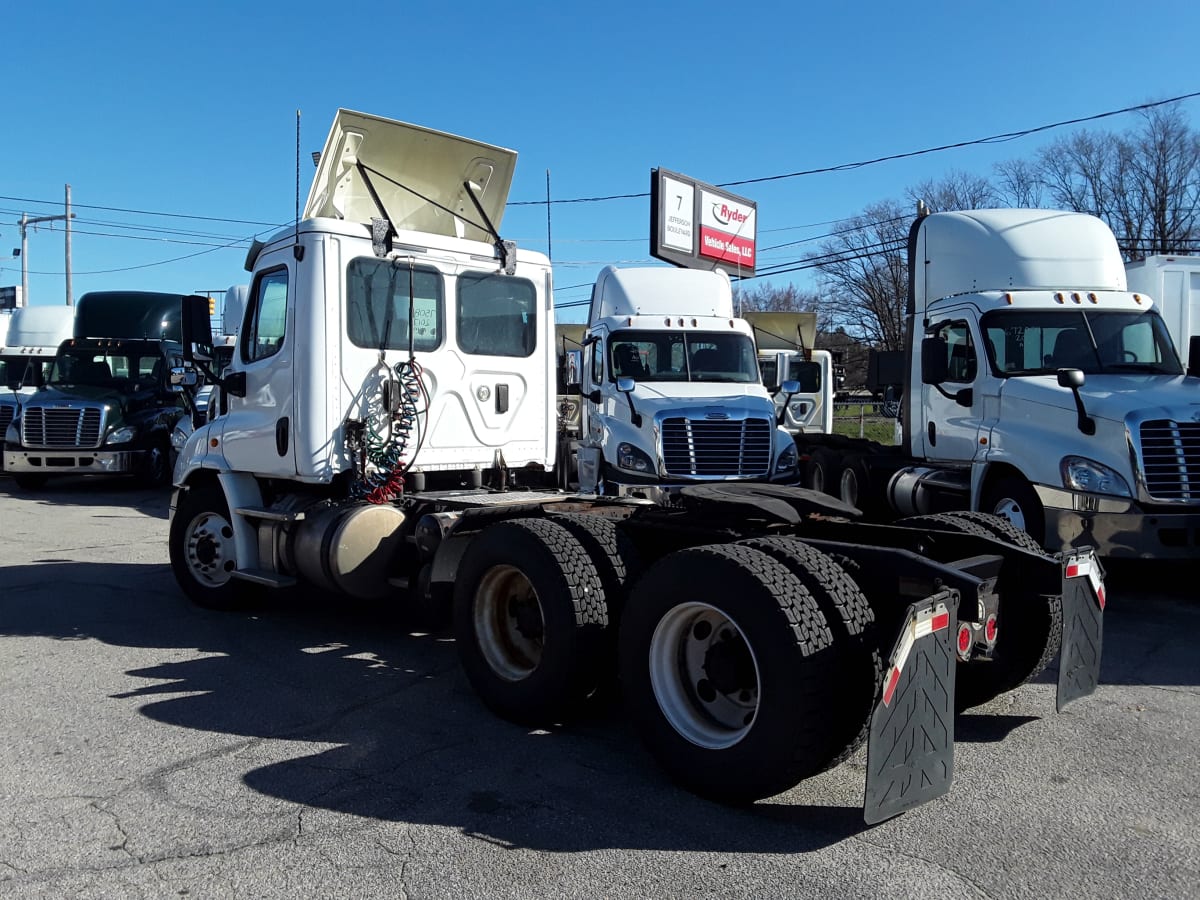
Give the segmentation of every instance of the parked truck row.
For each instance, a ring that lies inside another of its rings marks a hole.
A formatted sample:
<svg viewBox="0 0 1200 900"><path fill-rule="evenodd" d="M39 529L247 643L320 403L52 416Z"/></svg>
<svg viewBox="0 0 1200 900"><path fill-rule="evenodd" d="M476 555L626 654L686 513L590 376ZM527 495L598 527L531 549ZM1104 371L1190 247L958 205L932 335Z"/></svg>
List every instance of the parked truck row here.
<svg viewBox="0 0 1200 900"><path fill-rule="evenodd" d="M502 239L499 231L515 161L512 150L342 109L331 128L300 222L250 249L247 302L228 367L216 372L206 300L185 301L180 386L210 378L220 390L220 412L185 439L175 471L168 545L180 589L202 607L238 608L259 592L297 585L411 607L434 619L451 617L461 663L480 700L505 719L542 726L575 716L605 685L618 682L638 733L659 764L684 787L724 802L747 802L779 792L867 747L865 818L877 822L947 792L952 779L954 712L1014 689L1059 656L1058 705L1093 691L1098 674L1104 589L1102 564L1087 546L1053 557L1004 519L967 511L870 520L849 503L797 486L806 432L786 423L801 380L781 379L779 400L764 385L753 325L733 312L725 273L661 268L604 270L593 288L587 323L571 348L555 325L550 261Z"/></svg>
<svg viewBox="0 0 1200 900"><path fill-rule="evenodd" d="M180 332L182 295L144 292L92 292L81 296L75 307L26 307L17 312L22 318L9 329L9 342L16 331L28 333L27 326L38 325L41 344L28 344L11 356L7 345L0 355L13 369L25 362L24 377L17 380L18 389L0 403L4 468L25 490L41 487L51 477L69 475L131 475L148 485L163 486L169 483L174 460L170 440L176 422L195 413L192 394L170 384L170 371L182 363Z"/></svg>

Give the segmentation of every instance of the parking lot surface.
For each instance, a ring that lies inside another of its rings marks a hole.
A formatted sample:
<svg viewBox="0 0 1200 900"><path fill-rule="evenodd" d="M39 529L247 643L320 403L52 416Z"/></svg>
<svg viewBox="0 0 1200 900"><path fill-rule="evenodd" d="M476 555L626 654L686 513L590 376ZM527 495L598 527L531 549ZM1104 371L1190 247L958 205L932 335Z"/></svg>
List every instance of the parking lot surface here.
<svg viewBox="0 0 1200 900"><path fill-rule="evenodd" d="M1054 715L1054 672L957 720L955 782L949 796L873 828L863 825L861 810L865 755L751 808L730 810L673 788L641 748L617 706L599 709L567 728L532 732L496 719L475 698L459 668L452 638L413 631L397 607L310 596L281 597L247 612L217 613L191 607L172 579L166 545L168 494L99 480L65 479L31 494L0 476L0 897L993 897L1192 897L1200 880L1200 571L1194 566L1131 565L1111 572L1100 690Z"/></svg>

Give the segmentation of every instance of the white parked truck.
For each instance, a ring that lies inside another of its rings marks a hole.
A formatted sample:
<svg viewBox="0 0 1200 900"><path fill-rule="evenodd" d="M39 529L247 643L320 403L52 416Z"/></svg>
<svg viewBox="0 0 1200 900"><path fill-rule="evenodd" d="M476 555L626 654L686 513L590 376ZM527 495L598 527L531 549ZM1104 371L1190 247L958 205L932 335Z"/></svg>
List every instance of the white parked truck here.
<svg viewBox="0 0 1200 900"><path fill-rule="evenodd" d="M780 425L772 394L762 385L752 325L734 314L732 288L726 272L665 267L624 269L610 266L601 271L593 288L588 327L583 340L582 391L582 435L578 451L579 489L610 495L631 494L654 497L681 484L716 481L795 482L798 478L798 452L788 430Z"/></svg>
<svg viewBox="0 0 1200 900"><path fill-rule="evenodd" d="M22 403L46 382L50 367L61 343L73 335L75 308L66 306L28 306L19 308L2 319L7 327L0 349L0 442L4 440L8 427L19 414ZM2 442L0 444L0 469L3 469Z"/></svg>
<svg viewBox="0 0 1200 900"><path fill-rule="evenodd" d="M510 150L343 109L331 129L301 221L251 249L248 302L228 371L214 374L206 299L185 300L184 342L193 364L218 380L227 410L188 437L176 467L168 540L172 569L183 591L200 606L233 609L257 591L298 584L452 616L458 654L472 686L489 709L514 721L545 725L577 714L599 687L617 677L638 732L661 765L685 787L721 801L744 802L778 793L868 744L865 816L875 822L947 792L951 781L954 709L991 698L1033 676L1061 649L1059 703L1093 691L1096 681L1103 593L1100 566L1087 550L1063 560L1048 557L1000 519L937 519L887 526L861 523L852 507L795 486L736 480L743 472L683 479L655 502L620 491L639 453L661 455L669 467L705 460L713 448L736 458L755 448L758 474L781 468L771 401L759 383L749 327L727 314L724 280L683 271L606 271L597 285L583 350L558 350L549 259L498 237L516 155ZM578 380L587 396L579 454L592 467L591 492L563 491L559 396ZM705 303L668 309L657 294L679 296ZM182 385L197 378L186 365L173 376ZM652 374L627 370L635 356Z"/></svg>
<svg viewBox="0 0 1200 900"><path fill-rule="evenodd" d="M1181 356L1188 356L1191 339L1200 338L1200 256L1153 255L1125 265L1127 289L1132 292L1145 294L1152 298Z"/></svg>
<svg viewBox="0 0 1200 900"><path fill-rule="evenodd" d="M807 482L882 518L962 510L1002 515L1051 551L1091 546L1108 557L1195 558L1200 544L1200 378L1185 375L1167 327L1150 297L1127 290L1123 263L1113 235L1099 218L1050 210L1000 209L940 213L917 218L910 233L909 344L901 409L903 445L894 449L848 439L814 437L807 441Z"/></svg>
<svg viewBox="0 0 1200 900"><path fill-rule="evenodd" d="M809 433L832 433L835 391L837 387L837 375L833 356L829 351L813 349L816 336L816 314L809 312L744 312L744 316L754 329L759 366L763 383L772 394L784 428L794 435ZM797 389L790 395L782 389L782 384L793 380Z"/></svg>

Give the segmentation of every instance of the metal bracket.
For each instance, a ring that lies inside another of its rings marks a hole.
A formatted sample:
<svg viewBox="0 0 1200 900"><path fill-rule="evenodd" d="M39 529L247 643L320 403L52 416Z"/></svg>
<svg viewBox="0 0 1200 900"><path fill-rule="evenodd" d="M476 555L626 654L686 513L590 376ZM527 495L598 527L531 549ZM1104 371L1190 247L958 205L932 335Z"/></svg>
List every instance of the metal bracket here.
<svg viewBox="0 0 1200 900"><path fill-rule="evenodd" d="M371 221L372 245L374 255L379 258L386 258L392 249L392 238L393 230L390 221L385 218L373 217Z"/></svg>

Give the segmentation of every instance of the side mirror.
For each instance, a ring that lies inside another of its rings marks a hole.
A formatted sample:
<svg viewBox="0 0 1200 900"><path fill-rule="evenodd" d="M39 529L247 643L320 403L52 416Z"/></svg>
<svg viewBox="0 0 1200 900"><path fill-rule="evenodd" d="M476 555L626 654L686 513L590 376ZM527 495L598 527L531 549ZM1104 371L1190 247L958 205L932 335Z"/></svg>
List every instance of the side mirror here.
<svg viewBox="0 0 1200 900"><path fill-rule="evenodd" d="M636 388L636 382L634 378L627 376L619 376L616 382L618 392L629 394Z"/></svg>
<svg viewBox="0 0 1200 900"><path fill-rule="evenodd" d="M789 397L800 392L801 386L798 380L785 380L780 387L780 391L784 394Z"/></svg>
<svg viewBox="0 0 1200 900"><path fill-rule="evenodd" d="M173 393L183 393L189 388L194 388L199 382L199 378L197 372L189 367L183 366L171 368L168 383L169 390Z"/></svg>
<svg viewBox="0 0 1200 900"><path fill-rule="evenodd" d="M1081 370L1072 368L1065 368L1057 370L1057 382L1060 387L1075 389L1082 387L1085 382L1085 375Z"/></svg>
<svg viewBox="0 0 1200 900"><path fill-rule="evenodd" d="M565 354L564 367L565 365L564 380L565 387L573 388L578 388L581 382L582 358L582 351L578 350L568 350Z"/></svg>
<svg viewBox="0 0 1200 900"><path fill-rule="evenodd" d="M1190 337L1189 344L1187 375L1200 378L1200 335Z"/></svg>
<svg viewBox="0 0 1200 900"><path fill-rule="evenodd" d="M214 347L209 310L209 301L208 297L192 296L182 297L181 334L185 361L196 359L207 361L213 359Z"/></svg>
<svg viewBox="0 0 1200 900"><path fill-rule="evenodd" d="M921 376L923 384L940 385L948 380L949 370L947 351L947 344L944 340L934 337L927 337L922 340L921 349Z"/></svg>

